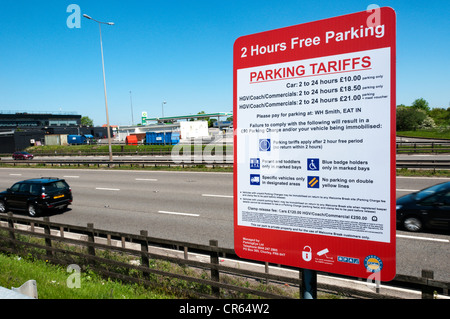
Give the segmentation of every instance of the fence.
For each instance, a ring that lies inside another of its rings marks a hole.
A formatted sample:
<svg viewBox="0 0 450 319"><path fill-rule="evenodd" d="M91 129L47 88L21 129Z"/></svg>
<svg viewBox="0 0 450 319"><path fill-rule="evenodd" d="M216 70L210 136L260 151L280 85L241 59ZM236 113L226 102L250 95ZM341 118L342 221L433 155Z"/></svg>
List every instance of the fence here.
<svg viewBox="0 0 450 319"><path fill-rule="evenodd" d="M119 167L123 166L130 167L139 167L143 168L148 167L191 167L202 166L215 168L218 167L233 167L233 163L224 161L210 161L202 159L191 159L188 161L175 162L171 160L132 160L116 159L112 161L106 160L94 160L90 159L86 160L80 159L43 160L32 160L20 161L5 159L0 161L0 164L18 166L35 166L39 165L44 166L56 167L61 166L74 166L78 167L82 166L107 167ZM396 168L404 168L411 169L415 168L419 169L438 170L445 170L450 169L450 161L447 159L399 159L396 163Z"/></svg>
<svg viewBox="0 0 450 319"><path fill-rule="evenodd" d="M37 159L20 161L14 160L8 160L2 159L0 164L4 164L16 166L34 166L38 165L47 166L74 166L78 167L83 166L104 167L119 167L123 166L130 167L139 167L143 168L148 167L191 167L202 166L215 168L218 167L234 167L232 162L213 161L209 161L201 159L191 159L187 161L174 162L173 160L130 160L116 159L112 161L106 160L92 160L90 159L86 160L80 159L44 160L35 160Z"/></svg>
<svg viewBox="0 0 450 319"><path fill-rule="evenodd" d="M440 140L442 141L413 141L415 142L398 140L396 143L396 154L415 154L426 153L443 154L450 153L450 141ZM172 153L172 146L161 146L150 149L136 147L136 149L134 150L125 149L125 145L120 145L120 151L117 147L113 151L114 155L121 156L170 156ZM88 150L71 150L69 149L56 150L52 152L46 152L40 151L34 154L36 156L50 157L61 156L68 156L72 157L81 156L108 156L109 152L99 151L94 149ZM214 147L210 150L212 155L216 155L216 150L220 150L221 154L227 154L232 157L234 151L232 144L225 146L217 146L218 148ZM196 147L192 145L190 146L185 145L186 151L193 153L196 151ZM11 153L0 154L0 157L11 158ZM207 144L201 146L202 151ZM184 147L180 153L184 153Z"/></svg>
<svg viewBox="0 0 450 319"><path fill-rule="evenodd" d="M66 265L77 263L88 265L104 276L150 286L161 285L161 278L170 278L191 284L188 290L184 285L172 284L169 289L177 288L177 292L186 296L222 298L226 297L239 298L249 295L267 298L296 298L301 295L301 270L292 268L287 276L286 269L276 267L269 271L269 265L265 263L247 263L235 255L234 250L219 247L217 241L211 240L208 246L149 237L147 231L142 231L137 235L96 229L92 223L85 227L53 223L46 217L40 220L14 216L9 212L8 215L0 215L0 250L20 255L32 253L35 257ZM397 275L392 284L406 286L421 291L423 299L433 298L436 292L448 295L450 283L433 280L432 272L424 271L422 277L414 277ZM403 298L382 293L376 284L373 289L364 283L365 289L346 287L323 282L318 284L318 290L350 297L367 298ZM156 260L163 261L180 267L170 271L156 268L154 262ZM112 252L138 258L139 262L130 263L129 259L122 261L109 257ZM39 243L28 238L41 238ZM265 289L259 289L262 284ZM141 276L136 276L137 271Z"/></svg>
<svg viewBox="0 0 450 319"><path fill-rule="evenodd" d="M420 141L412 142L400 141L396 141L396 150L397 154L426 153L433 153L437 154L442 153L450 153L450 142L442 141Z"/></svg>

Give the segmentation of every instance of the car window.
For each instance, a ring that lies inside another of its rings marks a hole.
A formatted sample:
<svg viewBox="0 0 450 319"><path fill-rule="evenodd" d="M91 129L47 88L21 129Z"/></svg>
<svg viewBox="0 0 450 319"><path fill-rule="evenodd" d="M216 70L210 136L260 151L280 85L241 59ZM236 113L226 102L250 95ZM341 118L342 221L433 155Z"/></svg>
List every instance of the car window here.
<svg viewBox="0 0 450 319"><path fill-rule="evenodd" d="M445 185L447 184L438 184L418 192L415 194L415 198L418 200L424 199L426 197L430 195L440 191L447 186Z"/></svg>
<svg viewBox="0 0 450 319"><path fill-rule="evenodd" d="M24 183L20 185L19 192L24 193L29 193L30 191L30 185L26 183Z"/></svg>
<svg viewBox="0 0 450 319"><path fill-rule="evenodd" d="M429 205L438 204L450 205L450 192L446 192L448 193L441 194L443 193L434 195L428 197L422 201L421 202L422 205Z"/></svg>
<svg viewBox="0 0 450 319"><path fill-rule="evenodd" d="M69 187L67 183L64 181L58 181L54 183L58 189L64 189Z"/></svg>
<svg viewBox="0 0 450 319"><path fill-rule="evenodd" d="M21 185L21 183L17 183L13 185L10 189L12 192L17 192L19 189Z"/></svg>
<svg viewBox="0 0 450 319"><path fill-rule="evenodd" d="M31 184L30 191L32 195L40 195L42 191L42 186L39 184Z"/></svg>
<svg viewBox="0 0 450 319"><path fill-rule="evenodd" d="M441 196L439 195L431 195L420 202L421 205L432 205L438 202Z"/></svg>
<svg viewBox="0 0 450 319"><path fill-rule="evenodd" d="M443 196L443 201L444 205L449 206L450 206L450 192L446 192L448 193Z"/></svg>
<svg viewBox="0 0 450 319"><path fill-rule="evenodd" d="M45 185L45 191L47 192L51 192L65 189L69 187L67 183L63 181L57 181Z"/></svg>

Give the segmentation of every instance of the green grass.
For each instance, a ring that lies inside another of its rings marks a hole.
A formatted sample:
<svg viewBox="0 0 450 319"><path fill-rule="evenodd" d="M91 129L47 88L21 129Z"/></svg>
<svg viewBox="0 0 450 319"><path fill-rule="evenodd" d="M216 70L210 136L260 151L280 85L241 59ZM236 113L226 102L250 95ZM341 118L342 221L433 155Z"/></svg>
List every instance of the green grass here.
<svg viewBox="0 0 450 319"><path fill-rule="evenodd" d="M26 151L35 154L33 155L50 154L86 155L102 153L107 154L109 153L109 146L103 144L101 145L73 145L61 146L57 145L35 146L28 147ZM118 155L125 153L141 154L144 153L170 153L174 146L170 145L113 145L111 147L113 154ZM185 151L190 151L192 155L198 147L205 149L208 145L191 145L190 147L187 145L182 145L181 155ZM224 155L227 151L232 152L233 145L218 145L215 149L220 150L220 146Z"/></svg>
<svg viewBox="0 0 450 319"><path fill-rule="evenodd" d="M397 169L396 175L399 176L417 176L426 177L450 177L450 170L422 170L408 169L405 168L401 169Z"/></svg>
<svg viewBox="0 0 450 319"><path fill-rule="evenodd" d="M109 167L105 164L98 166L91 164L92 165L84 164L79 166L71 165L65 165L51 166L44 164L39 163L39 164L28 165L25 163L20 163L15 165L6 163L0 163L0 167L28 168L40 168L63 169L85 169L100 170L104 169L111 170L137 170L160 171L178 171L182 172L186 171L195 172L233 172L233 166L225 166L223 167L219 166L211 167L204 165L185 165L185 167L175 165L169 166L160 165L156 166L149 165L144 167L137 165L130 165L120 164L120 167L117 162L117 164Z"/></svg>
<svg viewBox="0 0 450 319"><path fill-rule="evenodd" d="M424 138L445 139L450 139L450 129L429 129L431 130L427 130L405 131L397 131L397 136L411 137Z"/></svg>
<svg viewBox="0 0 450 319"><path fill-rule="evenodd" d="M77 155L79 154L84 155L92 153L109 153L109 145L70 145L66 146L52 145L47 145L45 146L31 146L25 150L36 155L43 154L53 153L60 154L72 154ZM117 153L126 152L124 153L133 152L159 152L161 151L166 152L170 152L173 146L165 145L167 146L161 145L112 145L112 152Z"/></svg>
<svg viewBox="0 0 450 319"><path fill-rule="evenodd" d="M7 256L0 253L0 286L10 289L13 287L19 287L29 280L37 280L38 299L173 299L171 295L153 291L136 284L127 284L108 279L104 279L91 271L80 272L80 288L69 288L67 281L75 276L75 272L67 272L67 269L61 266L53 265L45 261L39 260L30 260L26 258L21 258L17 256Z"/></svg>

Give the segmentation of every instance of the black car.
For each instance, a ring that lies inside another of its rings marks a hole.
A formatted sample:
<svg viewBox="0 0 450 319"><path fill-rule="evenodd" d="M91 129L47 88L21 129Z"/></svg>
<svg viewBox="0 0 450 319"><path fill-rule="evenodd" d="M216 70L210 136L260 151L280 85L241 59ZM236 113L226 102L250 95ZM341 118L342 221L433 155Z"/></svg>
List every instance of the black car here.
<svg viewBox="0 0 450 319"><path fill-rule="evenodd" d="M51 209L66 209L72 202L73 198L71 189L64 179L46 177L35 179L30 179L22 181L16 183L5 191L0 193L0 213L6 212L9 210L19 210L26 211L32 217L38 217L44 210Z"/></svg>
<svg viewBox="0 0 450 319"><path fill-rule="evenodd" d="M422 231L425 228L429 228L450 230L450 182L447 182L435 185L417 192L406 195L397 199L396 204L397 224L409 231L416 232Z"/></svg>

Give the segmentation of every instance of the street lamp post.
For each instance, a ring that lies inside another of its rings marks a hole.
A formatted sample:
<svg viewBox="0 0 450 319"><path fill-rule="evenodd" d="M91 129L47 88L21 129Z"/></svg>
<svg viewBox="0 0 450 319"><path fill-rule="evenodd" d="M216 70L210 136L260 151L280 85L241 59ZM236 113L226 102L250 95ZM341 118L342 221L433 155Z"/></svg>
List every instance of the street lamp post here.
<svg viewBox="0 0 450 319"><path fill-rule="evenodd" d="M92 20L98 23L99 26L100 36L101 54L102 58L103 80L104 84L105 106L106 110L107 130L108 141L109 151L109 160L112 161L112 155L111 138L110 127L108 110L107 95L106 87L105 72L102 41L101 26L101 24L111 25L115 25L114 24L113 22L104 22L98 21L89 16L85 14L83 14L84 17L88 19Z"/></svg>
<svg viewBox="0 0 450 319"><path fill-rule="evenodd" d="M134 121L133 111L132 100L132 93L130 90L130 98L131 114L132 121L131 125L133 125Z"/></svg>
<svg viewBox="0 0 450 319"><path fill-rule="evenodd" d="M163 101L162 104L162 117L164 117L164 104L166 104L166 101Z"/></svg>

